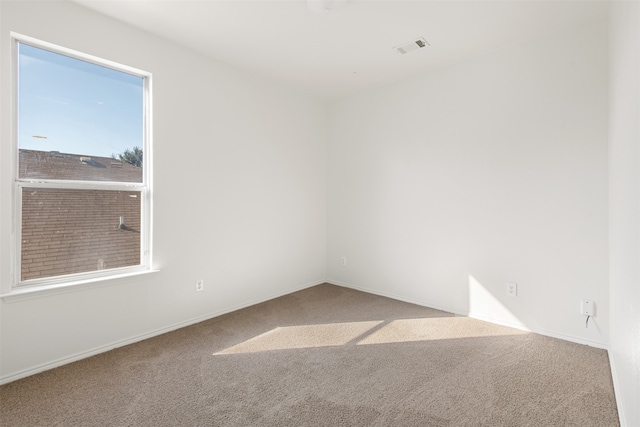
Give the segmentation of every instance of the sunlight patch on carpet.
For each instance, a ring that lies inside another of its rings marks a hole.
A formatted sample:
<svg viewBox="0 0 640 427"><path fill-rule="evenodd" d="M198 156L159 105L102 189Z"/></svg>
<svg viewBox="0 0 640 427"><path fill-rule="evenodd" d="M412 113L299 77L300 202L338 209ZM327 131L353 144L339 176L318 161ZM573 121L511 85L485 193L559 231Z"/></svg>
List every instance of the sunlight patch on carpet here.
<svg viewBox="0 0 640 427"><path fill-rule="evenodd" d="M371 321L278 327L255 337L214 354L219 355L253 353L269 351L314 348L342 346L347 344L366 345L456 339L517 335L527 334L528 332L464 317L448 317L444 318L427 318L399 319L391 321Z"/></svg>
<svg viewBox="0 0 640 427"><path fill-rule="evenodd" d="M381 321L366 321L362 322L349 322L329 324L307 325L279 327L241 343L214 354L215 355L245 353L252 353L266 351L308 348L319 347L338 346L345 345L383 322Z"/></svg>
<svg viewBox="0 0 640 427"><path fill-rule="evenodd" d="M449 339L470 338L527 334L528 332L463 317L449 318L434 318L400 319L393 321L359 341L358 345L394 343Z"/></svg>

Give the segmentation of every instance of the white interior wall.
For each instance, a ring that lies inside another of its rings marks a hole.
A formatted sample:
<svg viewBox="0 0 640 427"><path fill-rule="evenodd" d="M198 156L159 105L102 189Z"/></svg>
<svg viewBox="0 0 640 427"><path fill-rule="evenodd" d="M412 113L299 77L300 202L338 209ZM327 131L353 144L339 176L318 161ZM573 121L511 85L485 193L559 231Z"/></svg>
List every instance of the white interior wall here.
<svg viewBox="0 0 640 427"><path fill-rule="evenodd" d="M324 105L236 70L68 2L4 2L0 2L1 35L1 117L0 203L0 293L10 291L10 197L12 187L10 133L9 30L131 66L153 72L154 144L154 265L160 272L119 281L93 289L27 300L0 303L0 375L3 382L137 338L321 282L325 280L326 218L326 118ZM198 278L205 281L205 291L196 294L193 286Z"/></svg>
<svg viewBox="0 0 640 427"><path fill-rule="evenodd" d="M618 394L628 425L638 424L639 311L631 305L638 299L640 245L638 159L637 99L623 88L638 84L638 73L625 65L637 58L638 7L630 3L612 16L612 36L611 279L612 328L608 327L606 191L606 32L604 25L569 32L479 57L383 90L349 98L333 106L330 129L328 276L332 281L399 298L600 345L606 344L608 332ZM0 378L4 381L158 331L322 281L325 277L325 119L323 106L68 3L41 4L0 2L1 56L1 115L0 199L9 201L11 188L7 150L9 134L8 30L16 31L153 72L155 104L155 258L159 273L84 291L0 305ZM0 203L0 289L8 291L10 238L9 205ZM596 299L598 312L590 330L584 330L582 317L576 314L579 296ZM519 297L509 299L504 295L505 281L519 282ZM193 281L205 278L206 291L195 295ZM347 267L338 265L341 255L349 257Z"/></svg>
<svg viewBox="0 0 640 427"><path fill-rule="evenodd" d="M486 54L383 89L347 98L333 104L329 110L328 219L328 281L438 308L602 347L608 342L608 206L607 119L607 23L599 22ZM588 297L596 302L597 314L586 330L579 299ZM506 282L517 282L518 297L506 296ZM341 256L347 257L347 265L341 265Z"/></svg>
<svg viewBox="0 0 640 427"><path fill-rule="evenodd" d="M610 294L611 326L609 352L614 376L619 411L623 425L640 426L640 314L640 91L640 2L614 2L610 19L611 36L610 45L610 216Z"/></svg>

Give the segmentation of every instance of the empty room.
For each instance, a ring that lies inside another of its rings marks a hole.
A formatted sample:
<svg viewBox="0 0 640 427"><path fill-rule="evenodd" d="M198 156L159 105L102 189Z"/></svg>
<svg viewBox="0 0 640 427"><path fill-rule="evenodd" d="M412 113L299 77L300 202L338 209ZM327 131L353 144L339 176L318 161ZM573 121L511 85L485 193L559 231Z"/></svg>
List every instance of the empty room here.
<svg viewBox="0 0 640 427"><path fill-rule="evenodd" d="M392 426L537 425L640 426L640 2L636 1L146 0L0 0L0 424L10 426L285 426Z"/></svg>

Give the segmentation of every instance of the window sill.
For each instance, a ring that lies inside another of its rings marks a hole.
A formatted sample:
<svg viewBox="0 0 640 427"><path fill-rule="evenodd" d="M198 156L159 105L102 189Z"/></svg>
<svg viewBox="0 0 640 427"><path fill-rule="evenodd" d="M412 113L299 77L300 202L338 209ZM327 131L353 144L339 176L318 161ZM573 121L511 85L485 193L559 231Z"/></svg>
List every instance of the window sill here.
<svg viewBox="0 0 640 427"><path fill-rule="evenodd" d="M159 272L159 270L146 270L119 274L102 277L80 280L64 283L48 285L24 287L14 289L10 292L5 294L1 294L0 297L5 303L10 303L62 294L118 284L124 279L136 277Z"/></svg>

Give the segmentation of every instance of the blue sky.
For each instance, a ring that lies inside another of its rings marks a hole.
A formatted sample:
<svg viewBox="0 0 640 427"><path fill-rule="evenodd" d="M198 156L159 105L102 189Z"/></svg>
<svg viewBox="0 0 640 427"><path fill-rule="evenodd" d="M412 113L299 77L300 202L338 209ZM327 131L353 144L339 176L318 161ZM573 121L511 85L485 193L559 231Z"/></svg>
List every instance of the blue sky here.
<svg viewBox="0 0 640 427"><path fill-rule="evenodd" d="M19 111L18 142L19 148L96 156L110 157L134 146L143 148L143 78L20 43L19 48L19 76L18 105Z"/></svg>

